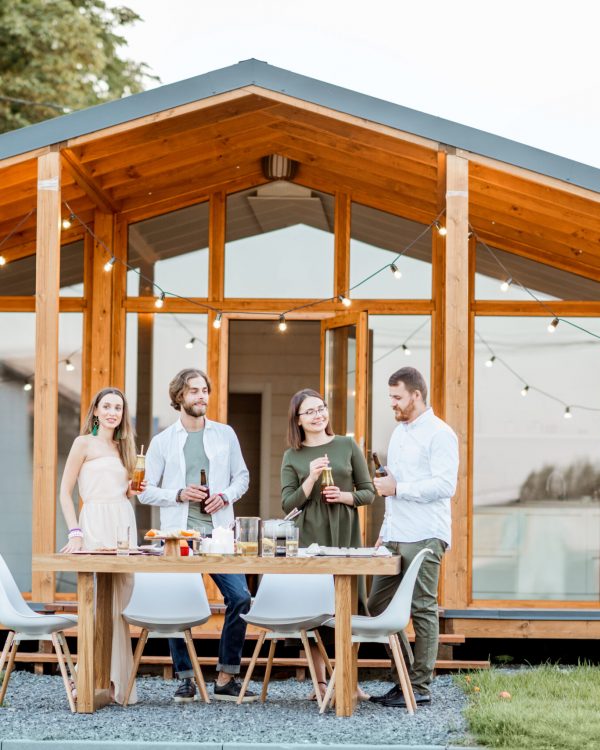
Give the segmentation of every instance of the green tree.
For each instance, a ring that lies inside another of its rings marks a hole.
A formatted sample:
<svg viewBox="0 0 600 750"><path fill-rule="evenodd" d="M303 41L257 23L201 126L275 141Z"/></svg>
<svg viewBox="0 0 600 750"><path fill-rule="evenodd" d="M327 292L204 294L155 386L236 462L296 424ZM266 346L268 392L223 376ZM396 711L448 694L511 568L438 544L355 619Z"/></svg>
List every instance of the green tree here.
<svg viewBox="0 0 600 750"><path fill-rule="evenodd" d="M118 54L127 41L118 33L122 28L142 19L127 7L108 7L104 0L0 0L0 133L56 116L66 111L80 109L142 91L149 80L154 79L146 65L129 60ZM16 102L9 99L32 101L35 105Z"/></svg>

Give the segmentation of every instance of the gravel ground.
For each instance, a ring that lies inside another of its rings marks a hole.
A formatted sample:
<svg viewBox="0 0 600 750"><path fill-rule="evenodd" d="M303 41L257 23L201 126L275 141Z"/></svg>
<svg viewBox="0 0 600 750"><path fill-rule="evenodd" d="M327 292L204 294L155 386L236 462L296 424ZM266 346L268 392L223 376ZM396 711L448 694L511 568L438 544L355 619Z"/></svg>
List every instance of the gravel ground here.
<svg viewBox="0 0 600 750"><path fill-rule="evenodd" d="M316 704L305 700L311 688L309 682L300 683L294 679L274 680L270 683L267 702L242 705L226 702L174 704L171 699L178 683L155 677L142 677L137 680L139 703L126 708L111 705L91 715L73 715L69 712L62 681L58 676L37 676L25 671L17 671L12 675L4 708L0 708L0 740L24 738L40 740L130 740L200 742L300 743L305 745L352 743L408 745L413 744L435 745L460 744L466 733L466 725L461 713L466 701L461 690L453 684L450 676L437 676L432 687L432 705L420 708L412 719L403 709L383 708L371 703L361 703L352 718L338 719L332 711L320 717ZM372 694L382 694L391 686L384 682L361 682L363 689ZM261 684L252 682L251 689L258 693Z"/></svg>

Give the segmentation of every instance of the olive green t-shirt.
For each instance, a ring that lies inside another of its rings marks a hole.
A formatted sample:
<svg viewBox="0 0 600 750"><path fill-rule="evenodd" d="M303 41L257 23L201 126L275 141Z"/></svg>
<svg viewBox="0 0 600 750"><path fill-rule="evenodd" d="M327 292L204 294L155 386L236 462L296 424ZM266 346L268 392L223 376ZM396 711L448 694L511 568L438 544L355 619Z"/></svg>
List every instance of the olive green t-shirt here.
<svg viewBox="0 0 600 750"><path fill-rule="evenodd" d="M209 471L209 461L205 452L203 439L204 429L194 432L189 432L184 447L184 454L186 470L186 485L195 484L200 484L201 469L205 470L209 482L210 482ZM187 527L208 533L212 532L212 515L200 513L200 503L189 503Z"/></svg>

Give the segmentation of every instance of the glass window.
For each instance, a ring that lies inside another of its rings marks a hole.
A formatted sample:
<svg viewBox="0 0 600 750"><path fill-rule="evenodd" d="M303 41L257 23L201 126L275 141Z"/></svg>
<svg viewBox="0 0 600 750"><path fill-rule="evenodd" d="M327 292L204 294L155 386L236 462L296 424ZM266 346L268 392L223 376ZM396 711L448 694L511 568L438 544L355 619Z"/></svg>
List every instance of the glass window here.
<svg viewBox="0 0 600 750"><path fill-rule="evenodd" d="M156 283L164 291L188 297L206 297L208 293L208 241L209 203L205 202L129 225L128 236L128 263L138 271L127 271L127 292L129 296L142 296L153 294L151 282Z"/></svg>
<svg viewBox="0 0 600 750"><path fill-rule="evenodd" d="M35 295L36 275L36 255L32 254L26 257L7 262L5 266L0 267L0 296L26 296ZM78 241L61 247L60 264L60 296L83 297L83 241Z"/></svg>
<svg viewBox="0 0 600 750"><path fill-rule="evenodd" d="M350 276L351 296L360 299L414 299L431 298L432 272L431 268L432 248L431 232L427 231L417 240L427 226L363 205L352 203L350 258ZM396 256L415 240L415 244L397 261ZM377 269L382 269L380 273L370 277ZM397 270L390 268L394 261Z"/></svg>
<svg viewBox="0 0 600 750"><path fill-rule="evenodd" d="M482 244L478 244L476 254L475 299L518 301L534 299L520 284L532 291L539 300L600 300L600 284L596 281L491 247L487 249Z"/></svg>
<svg viewBox="0 0 600 750"><path fill-rule="evenodd" d="M369 410L368 439L369 453L376 452L382 464L386 463L389 440L396 425L390 402L388 391L388 379L392 373L405 366L415 367L423 374L428 384L430 379L431 337L430 316L413 316L369 315L371 371L369 375ZM367 510L367 540L370 545L377 539L383 519L384 503L382 498L377 497L374 503Z"/></svg>
<svg viewBox="0 0 600 750"><path fill-rule="evenodd" d="M333 295L334 237L334 197L289 182L277 181L254 189L231 195L227 199L226 246L225 263L225 296L237 298L325 298Z"/></svg>
<svg viewBox="0 0 600 750"><path fill-rule="evenodd" d="M599 599L600 503L600 462L597 455L600 438L600 396L598 392L598 372L600 368L600 350L592 337L562 322L551 336L547 331L547 318L481 317L476 319L475 358L473 518L473 599L597 601ZM571 319L575 323L600 335L600 322L594 318Z"/></svg>

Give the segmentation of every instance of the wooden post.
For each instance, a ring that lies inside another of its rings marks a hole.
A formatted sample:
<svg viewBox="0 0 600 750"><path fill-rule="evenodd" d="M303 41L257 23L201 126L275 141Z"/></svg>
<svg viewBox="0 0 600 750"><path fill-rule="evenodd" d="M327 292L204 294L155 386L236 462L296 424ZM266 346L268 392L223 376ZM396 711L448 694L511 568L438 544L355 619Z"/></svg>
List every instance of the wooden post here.
<svg viewBox="0 0 600 750"><path fill-rule="evenodd" d="M32 547L33 554L54 552L55 544L57 467L58 377L58 347L61 196L61 167L59 151L55 150L38 158L36 286L36 329L33 458ZM32 577L32 596L34 600L53 601L55 594L55 574L51 572L33 572Z"/></svg>
<svg viewBox="0 0 600 750"><path fill-rule="evenodd" d="M351 200L349 195L345 193L336 193L335 199L334 240L335 244L334 263L334 296L347 295L350 284L350 249L351 227Z"/></svg>
<svg viewBox="0 0 600 750"><path fill-rule="evenodd" d="M444 352L445 348L445 279L446 266L445 262L446 248L445 238L434 228L431 234L432 248L432 297L434 305L434 310L431 316L431 368L429 388L430 396L430 402L436 414L443 419L445 414L445 408L444 399L445 393L443 388L445 360ZM438 199L437 203L438 213L446 206L446 155L445 151L438 151ZM446 218L442 217L441 221L445 224Z"/></svg>
<svg viewBox="0 0 600 750"><path fill-rule="evenodd" d="M444 606L450 608L462 608L468 606L470 589L468 555L468 432L470 408L469 403L469 291L468 196L468 163L466 159L449 154L447 158L446 223L445 322L445 370L444 387L445 419L458 435L460 460L457 491L452 504L452 549L447 556L444 575Z"/></svg>
<svg viewBox="0 0 600 750"><path fill-rule="evenodd" d="M208 299L217 309L223 300L224 292L226 226L226 195L222 191L210 195L209 224L209 270ZM209 401L208 414L209 418L221 421L226 420L227 398L226 399L227 383L221 382L220 374L222 370L222 349L221 342L227 334L226 322L222 320L222 327L218 329L214 328L213 323L217 315L211 312L208 316L207 347L207 373L213 387L213 398ZM223 398L223 389L225 389L225 398Z"/></svg>
<svg viewBox="0 0 600 750"><path fill-rule="evenodd" d="M98 390L111 384L112 370L111 366L112 334L113 271L107 273L103 267L113 253L114 243L115 216L96 210L94 220L94 233L98 239L94 241L92 264L92 289L88 301L90 306L91 364L89 383L91 398ZM109 254L102 243L109 248Z"/></svg>

